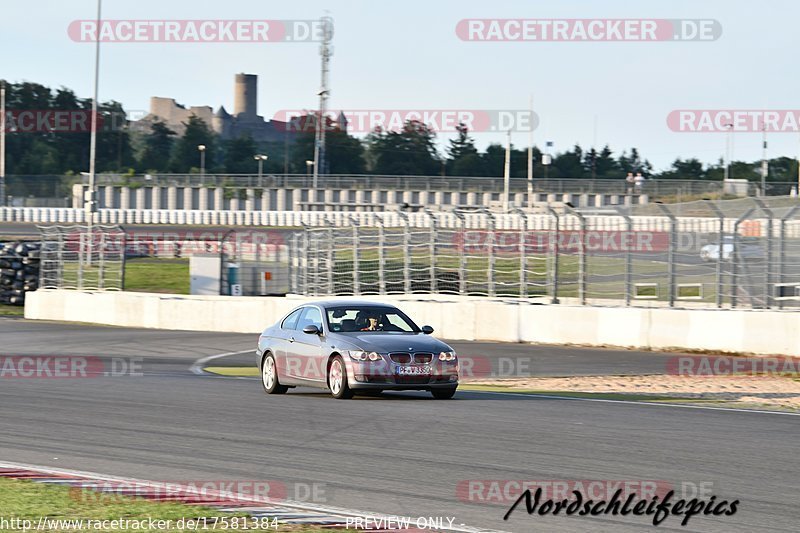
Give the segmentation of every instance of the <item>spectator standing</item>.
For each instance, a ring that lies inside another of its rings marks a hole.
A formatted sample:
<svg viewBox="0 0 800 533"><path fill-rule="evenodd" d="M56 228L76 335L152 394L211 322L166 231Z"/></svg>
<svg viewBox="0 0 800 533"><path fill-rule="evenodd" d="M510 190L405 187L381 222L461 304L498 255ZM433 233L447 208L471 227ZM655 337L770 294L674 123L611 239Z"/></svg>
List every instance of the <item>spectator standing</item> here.
<svg viewBox="0 0 800 533"><path fill-rule="evenodd" d="M635 179L633 173L629 172L626 177L626 182L627 194L630 195L633 193L635 183Z"/></svg>
<svg viewBox="0 0 800 533"><path fill-rule="evenodd" d="M635 193L637 194L642 194L643 184L645 180L645 179L641 172L637 172L636 176L634 177Z"/></svg>

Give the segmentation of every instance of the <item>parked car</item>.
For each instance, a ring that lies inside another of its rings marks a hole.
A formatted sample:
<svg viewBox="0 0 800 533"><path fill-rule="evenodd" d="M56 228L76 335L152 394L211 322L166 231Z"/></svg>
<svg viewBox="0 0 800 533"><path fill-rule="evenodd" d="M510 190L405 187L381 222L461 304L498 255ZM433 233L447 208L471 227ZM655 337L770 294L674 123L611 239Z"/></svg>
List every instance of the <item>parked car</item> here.
<svg viewBox="0 0 800 533"><path fill-rule="evenodd" d="M447 344L432 337L433 327L427 326L419 327L399 309L391 305L365 301L333 300L305 304L293 310L261 334L256 352L264 390L269 394L280 394L295 386L308 386L328 389L335 398L349 398L358 393L372 394L387 390L427 390L437 399L450 399L458 387L458 361L455 351Z"/></svg>
<svg viewBox="0 0 800 533"><path fill-rule="evenodd" d="M729 261L734 255L745 260L756 260L765 258L766 254L763 246L758 238L748 237L739 237L735 239L732 235L723 236L722 246L720 247L719 241L708 244L702 247L700 251L700 256L705 262L718 261L721 247L723 261ZM738 250L734 249L738 246Z"/></svg>

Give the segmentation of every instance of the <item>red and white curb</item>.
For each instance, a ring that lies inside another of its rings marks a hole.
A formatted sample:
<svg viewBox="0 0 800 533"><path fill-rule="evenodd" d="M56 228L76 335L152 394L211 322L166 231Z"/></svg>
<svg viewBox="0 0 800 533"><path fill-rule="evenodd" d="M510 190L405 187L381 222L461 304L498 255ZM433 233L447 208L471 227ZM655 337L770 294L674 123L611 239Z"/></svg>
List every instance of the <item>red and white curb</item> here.
<svg viewBox="0 0 800 533"><path fill-rule="evenodd" d="M193 485L158 482L79 471L53 468L18 463L0 462L0 477L50 484L64 485L81 490L93 490L99 493L129 496L155 501L167 501L214 508L225 513L246 513L254 518L276 518L279 524L294 525L315 525L332 528L345 528L348 518L370 518L373 523L406 518L413 523L413 519L318 505L288 500L266 503L264 498L238 493L233 494L199 488ZM495 533L491 531L459 524L437 530L464 533Z"/></svg>

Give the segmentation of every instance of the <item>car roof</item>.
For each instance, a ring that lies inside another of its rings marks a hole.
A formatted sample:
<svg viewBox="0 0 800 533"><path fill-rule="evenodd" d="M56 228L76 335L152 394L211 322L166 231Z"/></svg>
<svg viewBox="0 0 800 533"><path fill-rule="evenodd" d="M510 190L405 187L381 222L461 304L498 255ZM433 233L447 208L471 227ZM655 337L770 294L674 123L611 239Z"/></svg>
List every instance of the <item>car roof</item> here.
<svg viewBox="0 0 800 533"><path fill-rule="evenodd" d="M334 299L330 300L325 300L306 302L297 306L315 305L319 307L326 308L353 306L365 306L378 307L397 308L394 305L386 303L367 300L343 299Z"/></svg>

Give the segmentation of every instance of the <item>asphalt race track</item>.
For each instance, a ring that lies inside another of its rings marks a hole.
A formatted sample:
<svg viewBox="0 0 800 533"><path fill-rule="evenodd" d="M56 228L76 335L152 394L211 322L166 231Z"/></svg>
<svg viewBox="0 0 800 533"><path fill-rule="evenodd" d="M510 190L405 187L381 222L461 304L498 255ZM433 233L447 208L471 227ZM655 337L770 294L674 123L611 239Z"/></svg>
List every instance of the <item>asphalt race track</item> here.
<svg viewBox="0 0 800 533"><path fill-rule="evenodd" d="M141 358L142 375L85 379L0 379L0 460L158 480L274 480L285 484L292 499L299 484L321 483L317 503L352 509L408 516L452 516L467 526L510 531L640 531L654 527L647 517L529 517L521 507L507 522L501 519L510 505L467 501L456 492L468 480L659 480L675 487L704 486L720 500L741 500L735 516L695 517L683 528L678 517L668 517L657 529L664 531L796 531L798 417L782 414L547 398L461 391L452 401L435 401L423 393L387 393L380 397L335 402L324 392L297 389L284 396L265 396L258 380L195 375L188 369L199 357L253 349L256 337L249 335L143 330L32 322L10 318L0 320L1 355L72 355ZM500 357L530 357L536 373L554 375L617 373L652 373L662 371L668 354L482 343L453 343L460 353ZM251 363L249 353L215 361L214 365Z"/></svg>

